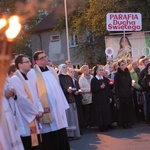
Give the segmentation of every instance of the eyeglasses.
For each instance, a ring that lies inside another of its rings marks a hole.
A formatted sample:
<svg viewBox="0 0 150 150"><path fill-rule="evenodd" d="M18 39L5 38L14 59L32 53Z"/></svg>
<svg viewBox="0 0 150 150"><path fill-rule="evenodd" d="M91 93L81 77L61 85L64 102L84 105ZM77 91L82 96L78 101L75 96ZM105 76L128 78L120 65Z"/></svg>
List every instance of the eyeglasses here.
<svg viewBox="0 0 150 150"><path fill-rule="evenodd" d="M26 61L21 63L28 63L28 64L32 62L29 61Z"/></svg>
<svg viewBox="0 0 150 150"><path fill-rule="evenodd" d="M97 71L104 71L104 69L100 69Z"/></svg>
<svg viewBox="0 0 150 150"><path fill-rule="evenodd" d="M41 60L47 58L47 56L44 56L40 58L37 60Z"/></svg>

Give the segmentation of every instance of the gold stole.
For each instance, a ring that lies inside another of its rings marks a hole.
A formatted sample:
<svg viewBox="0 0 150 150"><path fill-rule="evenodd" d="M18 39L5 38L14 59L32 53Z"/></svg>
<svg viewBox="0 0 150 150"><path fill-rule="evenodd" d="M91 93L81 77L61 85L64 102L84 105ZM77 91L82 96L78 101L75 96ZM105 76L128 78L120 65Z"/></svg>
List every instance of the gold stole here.
<svg viewBox="0 0 150 150"><path fill-rule="evenodd" d="M51 123L52 121L51 113L50 112L50 108L48 100L48 97L46 89L45 82L43 78L42 74L38 69L36 65L34 67L37 79L37 85L39 97L40 100L44 110L43 118L41 119L43 119L43 123Z"/></svg>
<svg viewBox="0 0 150 150"><path fill-rule="evenodd" d="M48 67L49 70L59 83L59 79L57 73L56 74L55 70L50 67Z"/></svg>
<svg viewBox="0 0 150 150"><path fill-rule="evenodd" d="M36 119L32 120L29 124L31 136L31 140L32 146L38 146L39 144L37 134L36 123L35 125L35 120ZM29 89L25 81L18 72L15 72L15 75L19 77L21 80L23 84L24 88L25 91L28 96L28 98L32 101L30 102L34 103L33 98Z"/></svg>

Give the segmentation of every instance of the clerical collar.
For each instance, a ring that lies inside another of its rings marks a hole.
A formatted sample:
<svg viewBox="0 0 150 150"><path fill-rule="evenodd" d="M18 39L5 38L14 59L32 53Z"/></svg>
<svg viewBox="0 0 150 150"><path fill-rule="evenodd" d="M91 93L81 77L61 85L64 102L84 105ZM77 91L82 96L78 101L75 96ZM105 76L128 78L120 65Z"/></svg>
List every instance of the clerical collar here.
<svg viewBox="0 0 150 150"><path fill-rule="evenodd" d="M48 69L47 66L44 68L43 68L39 66L39 67L42 73L43 72L50 70Z"/></svg>
<svg viewBox="0 0 150 150"><path fill-rule="evenodd" d="M97 74L96 77L98 80L104 79L103 78L103 76L100 76L100 78Z"/></svg>
<svg viewBox="0 0 150 150"><path fill-rule="evenodd" d="M28 80L27 76L25 75L27 74L25 74L21 72L21 73L25 80Z"/></svg>

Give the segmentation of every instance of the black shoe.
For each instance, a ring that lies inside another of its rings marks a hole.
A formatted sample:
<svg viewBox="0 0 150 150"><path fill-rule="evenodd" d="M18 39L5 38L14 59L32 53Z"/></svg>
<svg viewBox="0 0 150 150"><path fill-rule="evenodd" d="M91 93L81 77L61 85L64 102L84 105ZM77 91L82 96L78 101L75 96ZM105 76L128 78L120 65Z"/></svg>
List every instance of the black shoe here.
<svg viewBox="0 0 150 150"><path fill-rule="evenodd" d="M99 126L99 130L98 128L99 132L104 132L104 126Z"/></svg>
<svg viewBox="0 0 150 150"><path fill-rule="evenodd" d="M83 135L84 134L82 130L80 130L80 134Z"/></svg>
<svg viewBox="0 0 150 150"><path fill-rule="evenodd" d="M132 128L131 124L127 124L128 129L129 128Z"/></svg>
<svg viewBox="0 0 150 150"><path fill-rule="evenodd" d="M128 125L127 124L123 124L123 128L125 129L129 129Z"/></svg>

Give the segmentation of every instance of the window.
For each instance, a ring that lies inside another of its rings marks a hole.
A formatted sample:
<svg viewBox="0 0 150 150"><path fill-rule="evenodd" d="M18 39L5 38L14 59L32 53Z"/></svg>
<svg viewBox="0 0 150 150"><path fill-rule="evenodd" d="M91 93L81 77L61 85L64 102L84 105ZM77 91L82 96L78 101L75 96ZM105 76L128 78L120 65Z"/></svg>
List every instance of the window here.
<svg viewBox="0 0 150 150"><path fill-rule="evenodd" d="M58 35L52 35L51 38L50 42L51 40L51 42L55 42L60 40L60 36Z"/></svg>
<svg viewBox="0 0 150 150"><path fill-rule="evenodd" d="M70 47L74 47L78 46L77 35L73 34L71 34L70 37L69 42L70 40Z"/></svg>
<svg viewBox="0 0 150 150"><path fill-rule="evenodd" d="M93 31L87 30L86 32L87 38L87 42L91 43L95 43L95 37L93 33L91 32Z"/></svg>

